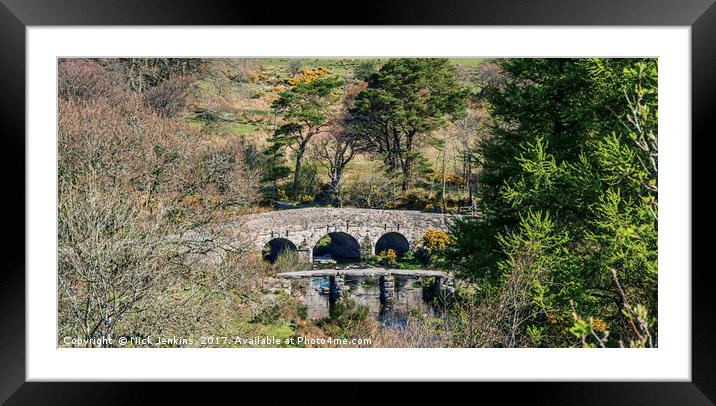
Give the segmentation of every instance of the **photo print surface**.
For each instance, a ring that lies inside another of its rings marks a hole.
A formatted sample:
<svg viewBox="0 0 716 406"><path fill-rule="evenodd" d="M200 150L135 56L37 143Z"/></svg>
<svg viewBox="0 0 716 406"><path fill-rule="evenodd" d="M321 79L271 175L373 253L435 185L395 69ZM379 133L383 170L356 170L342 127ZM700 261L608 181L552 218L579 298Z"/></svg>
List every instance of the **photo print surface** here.
<svg viewBox="0 0 716 406"><path fill-rule="evenodd" d="M374 348L657 347L658 121L657 58L279 58L58 58L58 347L220 347L367 347Z"/></svg>

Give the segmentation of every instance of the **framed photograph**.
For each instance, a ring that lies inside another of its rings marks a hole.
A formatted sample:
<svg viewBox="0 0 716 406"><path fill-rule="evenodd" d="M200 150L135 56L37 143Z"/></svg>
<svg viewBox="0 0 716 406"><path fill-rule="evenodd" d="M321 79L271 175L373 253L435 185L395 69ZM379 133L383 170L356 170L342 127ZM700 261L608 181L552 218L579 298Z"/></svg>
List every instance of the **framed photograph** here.
<svg viewBox="0 0 716 406"><path fill-rule="evenodd" d="M716 9L710 1L644 3L636 1L507 4L503 2L361 5L355 14L341 16L341 26L322 24L336 19L301 8L279 17L256 5L142 2L92 4L77 0L48 3L1 0L2 115L10 151L5 160L12 235L0 301L3 305L0 398L8 404L133 403L145 387L124 383L156 381L456 381L483 382L479 390L505 394L505 386L483 383L505 381L526 387L505 396L553 404L712 404L716 398L712 300L708 272L692 265L692 248L707 241L692 239L692 194L696 176L710 171L692 170L693 139L706 139L714 90ZM162 401L184 399L181 389Z"/></svg>

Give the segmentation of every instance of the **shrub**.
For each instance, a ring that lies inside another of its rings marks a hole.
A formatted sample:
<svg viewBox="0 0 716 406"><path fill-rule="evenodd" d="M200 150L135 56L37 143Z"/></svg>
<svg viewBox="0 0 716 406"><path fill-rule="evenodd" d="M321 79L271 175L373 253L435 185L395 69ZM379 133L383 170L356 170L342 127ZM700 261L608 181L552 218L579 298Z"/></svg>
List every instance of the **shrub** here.
<svg viewBox="0 0 716 406"><path fill-rule="evenodd" d="M328 74L329 70L324 67L320 67L313 69L307 67L303 67L300 71L300 76L294 76L286 81L292 86L304 83L309 83L319 78Z"/></svg>
<svg viewBox="0 0 716 406"><path fill-rule="evenodd" d="M429 229L422 237L422 243L425 248L431 253L444 250L450 242L450 238L449 234L442 230L433 229Z"/></svg>
<svg viewBox="0 0 716 406"><path fill-rule="evenodd" d="M389 208L398 209L417 210L426 211L432 209L432 201L433 197L430 192L422 188L414 188L407 191L394 196L394 197L388 204Z"/></svg>
<svg viewBox="0 0 716 406"><path fill-rule="evenodd" d="M171 117L176 116L184 112L189 102L190 88L194 79L189 76L176 76L144 92L144 99L147 104L160 114Z"/></svg>
<svg viewBox="0 0 716 406"><path fill-rule="evenodd" d="M90 99L102 96L107 97L116 93L120 89L106 70L95 61L88 59L61 59L58 63L58 93L59 97L66 100L71 98Z"/></svg>
<svg viewBox="0 0 716 406"><path fill-rule="evenodd" d="M392 249L388 249L387 251L382 251L379 255L380 259L380 263L387 266L395 266L397 262L398 257L396 251Z"/></svg>
<svg viewBox="0 0 716 406"><path fill-rule="evenodd" d="M169 292L177 281L175 275L182 270L175 260L182 247L168 237L179 230L173 225L165 209L147 213L122 190L102 182L95 173L84 176L78 176L73 183L61 181L59 185L58 229L58 251L59 329L64 334L90 339L114 337L119 322L152 301L145 297L157 297Z"/></svg>
<svg viewBox="0 0 716 406"><path fill-rule="evenodd" d="M378 168L363 172L354 174L347 174L344 179L343 184L338 196L341 206L351 206L369 208L385 208L389 202L395 198L400 186L400 180L395 177L390 177L382 168Z"/></svg>
<svg viewBox="0 0 716 406"><path fill-rule="evenodd" d="M328 322L342 329L350 328L355 323L364 321L369 316L368 308L358 304L353 300L344 299L335 304L331 307Z"/></svg>
<svg viewBox="0 0 716 406"><path fill-rule="evenodd" d="M259 310L250 321L251 323L260 324L270 324L274 323L280 319L281 315L281 307L277 304L270 304L260 308Z"/></svg>
<svg viewBox="0 0 716 406"><path fill-rule="evenodd" d="M274 271L277 273L289 272L305 270L307 268L307 264L303 261L301 259L298 252L290 249L288 249L279 253L273 267Z"/></svg>
<svg viewBox="0 0 716 406"><path fill-rule="evenodd" d="M314 254L317 255L323 255L328 253L332 240L330 236L331 235L327 235L323 237L316 243L316 244L314 248Z"/></svg>

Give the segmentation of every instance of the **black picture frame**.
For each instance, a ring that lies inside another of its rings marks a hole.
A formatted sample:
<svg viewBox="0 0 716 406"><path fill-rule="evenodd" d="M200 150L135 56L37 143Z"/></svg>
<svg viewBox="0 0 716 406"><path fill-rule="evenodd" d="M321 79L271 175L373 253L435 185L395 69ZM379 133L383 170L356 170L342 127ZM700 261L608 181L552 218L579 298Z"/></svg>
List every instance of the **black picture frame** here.
<svg viewBox="0 0 716 406"><path fill-rule="evenodd" d="M277 12L275 6L260 2L137 0L55 0L0 0L0 117L4 156L1 162L6 195L4 220L7 240L3 250L5 266L0 274L0 402L12 405L47 404L131 404L147 402L146 383L27 383L25 377L25 220L25 46L26 26L117 25L221 25L291 24L320 25L331 24L354 25L493 25L690 26L692 42L692 186L708 183L714 171L711 167L695 167L697 155L709 153L703 145L712 133L713 96L716 92L716 7L713 0L512 0L466 1L454 0L359 2L350 12L338 10L349 5L336 2L311 2L310 8L295 7L289 12ZM423 401L433 397L443 403L466 392L487 401L497 395L508 401L520 398L538 404L583 404L713 405L716 400L716 379L715 302L710 282L710 268L692 266L692 377L690 382L528 383L481 383L453 390L419 389ZM186 399L189 392L203 391L203 403L227 390L224 385L207 390L184 384L173 384L170 389L165 385L158 390L163 404ZM294 390L277 390L264 384L250 387L256 394L269 392L271 404L284 397L288 400ZM356 383L346 383L337 389L344 394L341 403L362 401L355 395L365 390ZM711 241L693 237L692 254L704 256ZM383 403L405 395L404 391L394 390L380 399ZM692 232L710 227L711 221L700 221L692 226ZM696 193L706 194L693 187L692 203ZM334 16L318 10L332 10ZM228 391L235 394L233 385Z"/></svg>

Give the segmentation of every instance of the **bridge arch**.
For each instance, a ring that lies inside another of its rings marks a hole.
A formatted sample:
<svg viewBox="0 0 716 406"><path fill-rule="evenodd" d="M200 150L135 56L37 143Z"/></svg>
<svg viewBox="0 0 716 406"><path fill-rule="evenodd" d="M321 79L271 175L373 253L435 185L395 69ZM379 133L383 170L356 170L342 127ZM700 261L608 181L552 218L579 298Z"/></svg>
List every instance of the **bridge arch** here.
<svg viewBox="0 0 716 406"><path fill-rule="evenodd" d="M342 232L351 236L359 243L364 258L376 253L376 244L381 237L392 232L398 233L408 240L408 248L419 241L427 230L432 229L446 230L451 218L461 216L436 213L425 213L417 211L345 208L312 207L264 212L240 216L231 226L238 230L237 235L249 242L258 250L262 250L269 241L279 238L291 241L302 258L311 259L314 246L324 236L333 232ZM406 242L402 240L400 251L403 252ZM384 241L391 237L384 237Z"/></svg>
<svg viewBox="0 0 716 406"><path fill-rule="evenodd" d="M375 253L378 254L383 251L393 249L399 257L401 257L410 250L410 244L406 236L399 232L392 231L382 235L377 241L375 245Z"/></svg>
<svg viewBox="0 0 716 406"><path fill-rule="evenodd" d="M285 238L279 237L271 239L267 242L263 249L263 258L271 262L275 262L279 255L283 252L287 250L291 250L296 251L298 250L297 246L291 241Z"/></svg>
<svg viewBox="0 0 716 406"><path fill-rule="evenodd" d="M357 261L361 259L361 245L355 237L345 232L330 232L318 240L318 242L314 245L312 255L314 259L318 257L329 256L333 259L339 261Z"/></svg>

